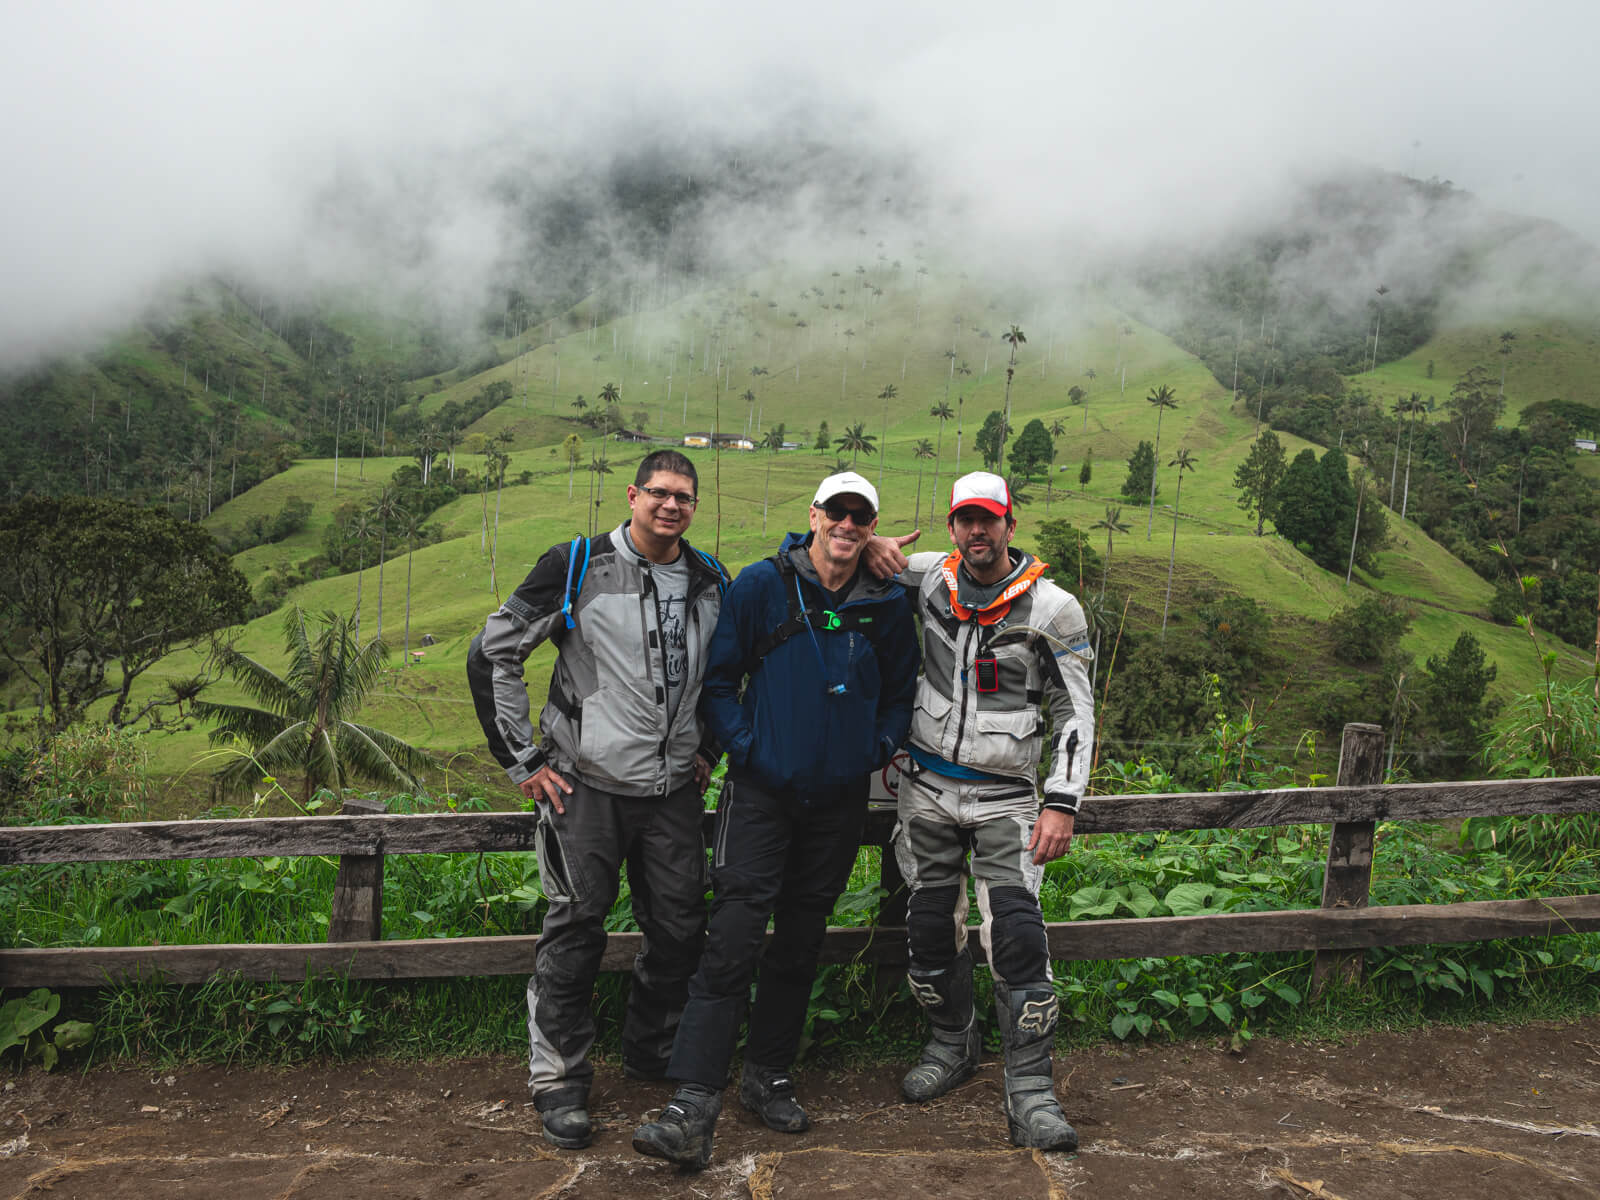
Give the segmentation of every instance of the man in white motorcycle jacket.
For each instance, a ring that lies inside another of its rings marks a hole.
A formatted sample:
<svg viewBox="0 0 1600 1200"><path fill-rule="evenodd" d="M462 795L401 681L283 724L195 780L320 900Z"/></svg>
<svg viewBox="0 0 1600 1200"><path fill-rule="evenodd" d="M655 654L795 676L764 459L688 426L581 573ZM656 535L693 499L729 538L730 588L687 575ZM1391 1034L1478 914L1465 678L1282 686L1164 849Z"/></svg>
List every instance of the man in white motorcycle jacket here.
<svg viewBox="0 0 1600 1200"><path fill-rule="evenodd" d="M981 1040L973 1009L972 958L966 946L967 876L973 879L1004 1045L1004 1105L1014 1145L1068 1151L1078 1143L1054 1096L1051 1054L1058 1014L1038 893L1046 864L1068 851L1079 802L1087 788L1094 728L1086 619L1078 600L1043 575L1046 564L1009 545L1016 526L1006 482L996 475L975 471L954 483L948 526L955 551L913 554L900 580L916 592L923 630L924 673L919 681L909 742L910 768L900 786L895 854L909 888L910 985L931 1019L932 1037L901 1087L908 1100L931 1101L970 1077L977 1069ZM1041 790L1036 779L1047 741L1051 764Z"/></svg>

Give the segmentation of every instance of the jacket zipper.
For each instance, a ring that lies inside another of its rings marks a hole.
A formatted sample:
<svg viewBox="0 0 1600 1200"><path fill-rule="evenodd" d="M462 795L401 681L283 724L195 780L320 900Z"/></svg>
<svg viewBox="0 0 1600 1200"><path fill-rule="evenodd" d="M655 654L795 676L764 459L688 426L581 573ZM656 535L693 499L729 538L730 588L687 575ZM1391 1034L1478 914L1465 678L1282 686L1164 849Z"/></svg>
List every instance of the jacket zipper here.
<svg viewBox="0 0 1600 1200"><path fill-rule="evenodd" d="M968 707L969 691L967 684L968 669L966 665L968 653L972 648L976 627L973 623L965 623L966 638L958 660L961 664L959 685L961 698L956 739L951 758L952 763L960 764L960 749L963 742Z"/></svg>
<svg viewBox="0 0 1600 1200"><path fill-rule="evenodd" d="M660 710L661 734L657 749L661 785L664 789L670 782L667 764L667 749L670 738L670 699L667 672L664 636L661 626L659 602L652 573L647 566L643 569L644 583L641 596L641 617L646 623L646 646L648 647L650 623L644 606L647 601L654 613L654 627L660 662L660 688L662 697Z"/></svg>

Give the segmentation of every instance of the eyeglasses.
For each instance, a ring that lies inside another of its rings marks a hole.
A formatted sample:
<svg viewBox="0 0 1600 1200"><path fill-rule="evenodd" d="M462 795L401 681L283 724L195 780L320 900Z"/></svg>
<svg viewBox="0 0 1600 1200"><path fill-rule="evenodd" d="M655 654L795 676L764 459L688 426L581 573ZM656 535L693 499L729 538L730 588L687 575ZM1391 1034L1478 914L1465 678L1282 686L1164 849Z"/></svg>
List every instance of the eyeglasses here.
<svg viewBox="0 0 1600 1200"><path fill-rule="evenodd" d="M665 503L667 499L672 498L682 508L693 509L698 504L698 498L694 495L682 492L674 492L667 489L653 486L640 486L638 490L652 498L658 504Z"/></svg>
<svg viewBox="0 0 1600 1200"><path fill-rule="evenodd" d="M858 527L864 527L874 521L877 515L871 508L865 507L858 508L830 501L819 506L829 521L842 522L848 515Z"/></svg>

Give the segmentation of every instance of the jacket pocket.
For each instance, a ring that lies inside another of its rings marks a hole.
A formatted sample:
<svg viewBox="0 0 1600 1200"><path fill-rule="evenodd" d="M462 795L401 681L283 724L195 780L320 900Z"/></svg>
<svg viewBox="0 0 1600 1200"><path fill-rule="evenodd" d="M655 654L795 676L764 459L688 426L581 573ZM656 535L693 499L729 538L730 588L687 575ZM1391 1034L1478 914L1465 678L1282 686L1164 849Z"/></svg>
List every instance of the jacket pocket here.
<svg viewBox="0 0 1600 1200"><path fill-rule="evenodd" d="M658 775L655 755L658 726L653 715L644 713L636 699L627 693L603 687L585 699L579 730L578 765L580 773L586 777L610 781L633 788L654 782Z"/></svg>
<svg viewBox="0 0 1600 1200"><path fill-rule="evenodd" d="M1032 779L1036 773L1041 745L1039 735L1039 713L1032 709L992 712L978 711L975 721L977 742L970 760L974 764L992 772Z"/></svg>
<svg viewBox="0 0 1600 1200"><path fill-rule="evenodd" d="M952 701L938 693L933 686L924 681L918 685L915 697L915 706L910 733L912 740L924 747L942 753L944 748L942 744L948 716L953 706Z"/></svg>

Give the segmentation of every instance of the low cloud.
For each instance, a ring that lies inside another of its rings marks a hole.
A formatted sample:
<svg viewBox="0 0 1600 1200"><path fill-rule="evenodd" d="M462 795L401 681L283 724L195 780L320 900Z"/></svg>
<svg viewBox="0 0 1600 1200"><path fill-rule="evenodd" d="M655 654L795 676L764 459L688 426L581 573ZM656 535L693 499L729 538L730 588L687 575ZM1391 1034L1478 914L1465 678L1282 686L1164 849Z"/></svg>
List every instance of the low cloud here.
<svg viewBox="0 0 1600 1200"><path fill-rule="evenodd" d="M778 8L712 3L518 11L402 1L325 6L293 2L250 11L197 3L27 5L8 15L0 93L10 117L0 139L11 184L0 198L7 268L0 282L0 363L15 364L94 342L188 276L220 270L286 293L352 283L467 313L517 264L550 252L528 216L546 198L600 203L608 170L646 154L682 161L685 177L723 151L756 150L781 199L746 203L736 191L705 208L699 238L726 262L775 247L792 256L840 254L857 226L941 245L951 257L1044 287L1089 265L1165 245L1196 246L1283 213L1303 180L1337 170L1378 169L1452 180L1493 209L1533 214L1595 240L1600 166L1589 127L1600 93L1586 59L1600 13L1565 3L1478 10L1445 3L1351 4L1334 9L1266 4L1013 5L995 12L952 3ZM1548 281L1546 241L1525 232L1503 238L1509 269L1484 292ZM1379 273L1400 272L1426 247L1403 229L1374 255ZM1593 278L1581 269L1559 283L1562 293L1592 299Z"/></svg>

